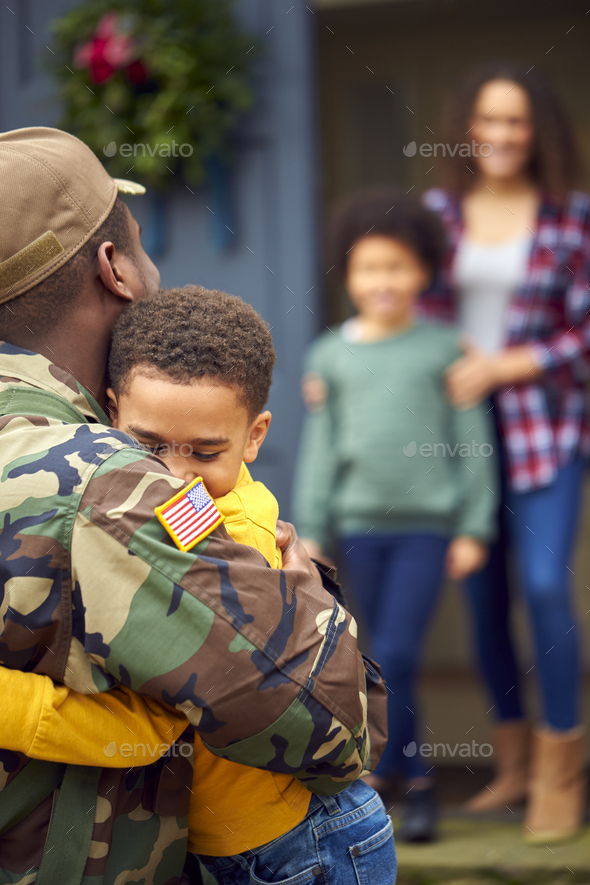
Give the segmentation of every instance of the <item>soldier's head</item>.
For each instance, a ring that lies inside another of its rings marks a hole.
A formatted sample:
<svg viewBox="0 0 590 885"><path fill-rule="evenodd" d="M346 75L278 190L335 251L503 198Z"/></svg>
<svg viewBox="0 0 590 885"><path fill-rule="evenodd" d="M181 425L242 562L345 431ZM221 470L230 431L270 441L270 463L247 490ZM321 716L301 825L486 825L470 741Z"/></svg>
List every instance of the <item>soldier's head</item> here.
<svg viewBox="0 0 590 885"><path fill-rule="evenodd" d="M109 335L119 314L132 302L156 291L159 285L159 273L141 246L139 226L118 194L142 192L143 188L132 183L112 179L89 149L73 136L58 130L37 127L0 134L0 338L35 351L58 331L75 336L80 326L99 337Z"/></svg>
<svg viewBox="0 0 590 885"><path fill-rule="evenodd" d="M109 364L111 416L115 425L159 456L174 474L188 483L200 475L214 498L226 494L235 486L242 462L250 463L255 460L269 427L272 414L265 408L272 381L272 372L276 357L268 326L252 307L237 297L195 286L165 290L134 305L120 317L114 329Z"/></svg>

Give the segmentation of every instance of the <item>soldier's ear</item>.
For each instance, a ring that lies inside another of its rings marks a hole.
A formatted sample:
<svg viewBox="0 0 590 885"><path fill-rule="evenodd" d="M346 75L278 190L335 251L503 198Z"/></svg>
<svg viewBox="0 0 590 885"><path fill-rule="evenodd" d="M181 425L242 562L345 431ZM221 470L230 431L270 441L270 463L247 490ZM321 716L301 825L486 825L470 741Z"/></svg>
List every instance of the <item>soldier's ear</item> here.
<svg viewBox="0 0 590 885"><path fill-rule="evenodd" d="M118 405L116 396L112 388L108 388L106 392L107 392L108 401L107 408L113 427L118 428Z"/></svg>

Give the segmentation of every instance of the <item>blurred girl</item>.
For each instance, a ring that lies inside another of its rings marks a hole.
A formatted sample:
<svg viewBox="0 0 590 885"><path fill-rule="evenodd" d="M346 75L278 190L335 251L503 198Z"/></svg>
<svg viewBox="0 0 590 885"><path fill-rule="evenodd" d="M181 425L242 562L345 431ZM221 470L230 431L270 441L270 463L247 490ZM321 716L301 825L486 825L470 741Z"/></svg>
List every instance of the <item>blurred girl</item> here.
<svg viewBox="0 0 590 885"><path fill-rule="evenodd" d="M309 409L302 440L296 484L295 515L298 531L310 553L317 555L335 540L369 631L372 655L381 665L388 684L389 743L370 782L380 792L388 791L393 774L401 772L406 780L407 803L399 839L424 842L434 837L435 807L430 765L425 763L417 744L415 682L422 638L434 608L445 570L454 578L464 577L483 566L494 523L494 469L488 422L482 407L459 411L449 402L444 389L445 371L461 356L455 331L415 319L416 302L437 271L444 249L444 231L437 218L412 198L389 193L369 193L358 196L343 207L333 223L334 258L358 314L338 329L325 332L309 351L304 388Z"/></svg>

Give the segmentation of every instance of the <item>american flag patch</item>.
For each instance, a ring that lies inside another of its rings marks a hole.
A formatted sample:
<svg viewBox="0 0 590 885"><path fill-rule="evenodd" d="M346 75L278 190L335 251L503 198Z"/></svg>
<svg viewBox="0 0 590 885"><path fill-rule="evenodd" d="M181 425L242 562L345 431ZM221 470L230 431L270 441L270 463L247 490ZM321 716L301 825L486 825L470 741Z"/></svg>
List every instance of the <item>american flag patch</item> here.
<svg viewBox="0 0 590 885"><path fill-rule="evenodd" d="M155 512L159 520L179 548L186 552L203 539L223 521L224 517L218 510L213 500L205 488L202 478L197 477L194 481L164 504L155 508Z"/></svg>

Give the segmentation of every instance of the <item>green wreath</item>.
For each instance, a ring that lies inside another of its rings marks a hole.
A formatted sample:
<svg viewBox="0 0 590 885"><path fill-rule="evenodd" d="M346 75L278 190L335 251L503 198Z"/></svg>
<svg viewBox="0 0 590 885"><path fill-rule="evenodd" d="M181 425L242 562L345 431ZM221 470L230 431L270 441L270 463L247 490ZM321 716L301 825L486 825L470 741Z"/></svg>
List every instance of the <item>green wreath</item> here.
<svg viewBox="0 0 590 885"><path fill-rule="evenodd" d="M231 149L231 133L238 119L252 104L249 68L255 53L253 40L239 30L228 0L89 0L53 23L56 39L51 63L64 109L60 127L78 136L99 156L113 177L129 176L162 190L171 187L178 177L188 184L197 184L203 179L205 161L214 156L227 157Z"/></svg>

